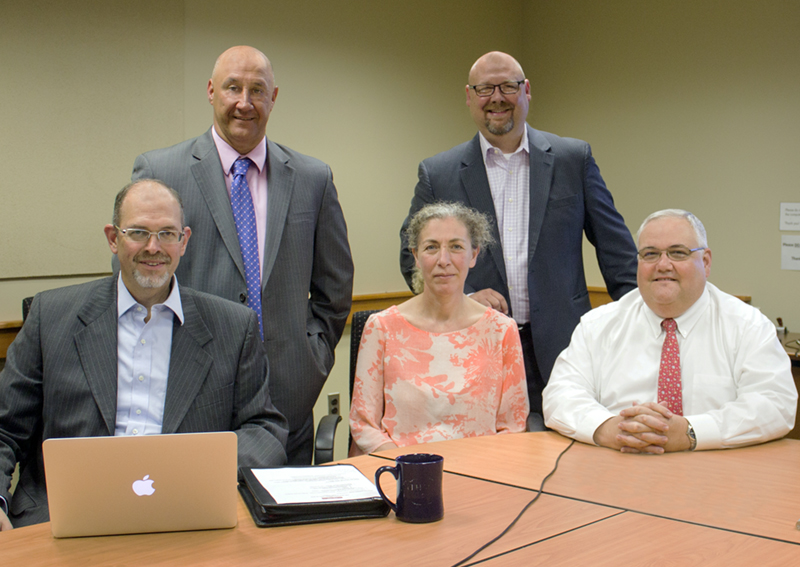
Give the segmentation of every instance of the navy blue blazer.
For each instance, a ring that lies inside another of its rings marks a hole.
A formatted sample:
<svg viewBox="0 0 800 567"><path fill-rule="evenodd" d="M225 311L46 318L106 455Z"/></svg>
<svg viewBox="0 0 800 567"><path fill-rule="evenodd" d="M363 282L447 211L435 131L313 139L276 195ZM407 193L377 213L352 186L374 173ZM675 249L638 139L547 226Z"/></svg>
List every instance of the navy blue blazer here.
<svg viewBox="0 0 800 567"><path fill-rule="evenodd" d="M584 273L582 247L584 233L595 248L599 265L610 295L615 300L636 287L637 258L634 242L601 176L588 143L536 130L527 125L530 155L530 198L528 276L531 330L536 358L542 377L547 381L557 356L569 343L571 335L581 316L591 308ZM412 215L425 205L436 201L457 201L497 219L477 133L472 140L423 161L419 166L418 181L408 216L401 230L401 269L410 288L414 264L413 254L408 250L404 232ZM465 293L491 288L509 298L506 271L496 223L493 227L494 244L480 254L475 267L470 270L465 285Z"/></svg>

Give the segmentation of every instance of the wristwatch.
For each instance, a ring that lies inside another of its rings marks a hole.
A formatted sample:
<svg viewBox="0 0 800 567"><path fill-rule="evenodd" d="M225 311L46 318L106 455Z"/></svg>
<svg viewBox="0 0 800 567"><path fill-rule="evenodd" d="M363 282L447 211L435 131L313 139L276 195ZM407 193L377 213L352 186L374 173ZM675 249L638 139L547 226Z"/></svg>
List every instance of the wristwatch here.
<svg viewBox="0 0 800 567"><path fill-rule="evenodd" d="M687 420L687 430L686 434L690 442L690 446L689 451L694 451L697 445L697 441L695 432L692 425Z"/></svg>

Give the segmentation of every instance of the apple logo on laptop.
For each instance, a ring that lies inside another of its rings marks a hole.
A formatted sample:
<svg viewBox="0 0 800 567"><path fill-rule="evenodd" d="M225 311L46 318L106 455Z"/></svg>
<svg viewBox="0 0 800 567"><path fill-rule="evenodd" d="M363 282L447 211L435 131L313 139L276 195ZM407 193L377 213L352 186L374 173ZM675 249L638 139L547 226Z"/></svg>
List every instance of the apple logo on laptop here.
<svg viewBox="0 0 800 567"><path fill-rule="evenodd" d="M136 495L141 496L147 496L152 495L155 491L152 485L155 480L149 479L149 475L145 475L143 479L134 481L132 485L132 488Z"/></svg>

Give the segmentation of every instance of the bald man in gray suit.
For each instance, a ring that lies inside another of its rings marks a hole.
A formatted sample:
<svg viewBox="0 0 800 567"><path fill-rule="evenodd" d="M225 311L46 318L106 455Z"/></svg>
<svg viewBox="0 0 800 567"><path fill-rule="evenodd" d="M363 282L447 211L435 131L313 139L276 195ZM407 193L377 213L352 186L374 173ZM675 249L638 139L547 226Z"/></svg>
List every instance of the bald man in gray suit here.
<svg viewBox="0 0 800 567"><path fill-rule="evenodd" d="M158 182L147 180L128 185L117 197L113 224L104 227L109 245L120 261L120 275L37 294L22 330L9 349L6 365L0 376L0 530L47 521L49 517L41 444L47 438L223 431L232 430L238 435L238 465L253 467L279 466L286 462L287 421L271 404L267 378L267 362L254 312L243 306L178 285L173 274L187 246L192 229L184 226L178 194ZM9 492L10 478L17 462L20 466L20 479L12 498Z"/></svg>
<svg viewBox="0 0 800 567"><path fill-rule="evenodd" d="M242 46L230 48L218 58L207 86L207 95L214 112L213 127L203 135L168 148L151 151L136 158L132 178L158 178L182 194L188 222L194 230L193 245L176 272L181 282L195 289L262 309L263 341L270 361L270 385L273 402L289 421L290 433L287 449L290 464L311 464L313 436L313 408L334 362L334 351L343 331L352 301L353 266L345 222L329 166L266 138L266 125L278 93L270 62L263 53L251 47ZM251 160L246 175L253 202L259 250L260 295L248 292L245 264L230 197L235 161Z"/></svg>

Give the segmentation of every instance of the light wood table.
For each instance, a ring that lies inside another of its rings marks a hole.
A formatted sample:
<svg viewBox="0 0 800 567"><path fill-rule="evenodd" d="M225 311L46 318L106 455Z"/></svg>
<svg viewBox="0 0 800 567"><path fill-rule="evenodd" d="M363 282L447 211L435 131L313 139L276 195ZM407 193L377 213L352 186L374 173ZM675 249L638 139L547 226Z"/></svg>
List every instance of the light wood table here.
<svg viewBox="0 0 800 567"><path fill-rule="evenodd" d="M417 452L435 453L443 456L445 471L530 489L538 490L542 480L553 468L556 458L569 444L571 440L551 431L547 432L526 433L467 438L394 449L373 454L381 457L394 459L398 455Z"/></svg>
<svg viewBox="0 0 800 567"><path fill-rule="evenodd" d="M3 564L30 567L41 565L289 565L375 565L397 566L420 565L452 565L501 532L535 494L528 490L446 473L443 482L445 513L443 521L427 524L407 524L396 519L393 513L383 519L360 520L274 528L257 528L241 500L239 504L239 523L235 529L191 532L64 539L52 539L49 524L26 527L0 534L0 555ZM478 557L489 557L619 514L616 509L544 494L535 505L536 514L526 514L511 533ZM386 460L368 456L347 459L372 479L378 467L387 464ZM381 479L386 494L395 495L394 479L388 474Z"/></svg>
<svg viewBox="0 0 800 567"><path fill-rule="evenodd" d="M794 527L800 516L800 441L785 439L739 449L674 453L661 455L632 455L576 442L561 460L558 470L545 486L544 492L599 504L800 544L800 532ZM556 457L570 441L553 432L542 432L456 440L376 453L380 456L393 457L399 453L420 451L442 454L447 471L515 486L538 489L542 479L552 468Z"/></svg>
<svg viewBox="0 0 800 567"><path fill-rule="evenodd" d="M797 545L640 514L625 512L611 518L558 536L491 559L482 565L489 567L520 566L573 567L577 566L608 567L651 565L690 567L775 566L793 567L800 563L800 549Z"/></svg>
<svg viewBox="0 0 800 567"><path fill-rule="evenodd" d="M491 566L510 565L792 565L800 565L800 533L793 527L800 516L800 441L784 440L750 448L654 456L628 455L577 443L566 453L540 499L505 537L472 560ZM215 565L329 565L446 566L454 564L500 533L531 498L569 440L551 432L474 438L423 445L348 460L370 478L397 453L432 452L445 456L444 496L445 516L440 522L418 525L401 523L394 517L276 528L257 528L240 501L238 527L227 530L68 539L53 539L48 523L0 533L0 557L5 565ZM381 478L384 491L394 495L394 479L388 474ZM671 547L677 555L665 555Z"/></svg>

